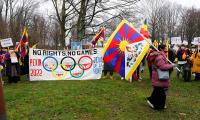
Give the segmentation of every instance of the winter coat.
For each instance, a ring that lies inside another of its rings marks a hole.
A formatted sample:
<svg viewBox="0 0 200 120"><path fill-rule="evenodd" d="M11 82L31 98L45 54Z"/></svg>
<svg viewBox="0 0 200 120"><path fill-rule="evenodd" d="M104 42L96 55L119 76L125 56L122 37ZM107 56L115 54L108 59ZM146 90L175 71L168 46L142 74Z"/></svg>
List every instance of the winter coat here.
<svg viewBox="0 0 200 120"><path fill-rule="evenodd" d="M177 55L178 61L185 61L187 60L183 59L183 54L185 53L187 56L187 52L184 50L180 49L179 51L178 49Z"/></svg>
<svg viewBox="0 0 200 120"><path fill-rule="evenodd" d="M171 62L174 62L175 60L176 55L175 54L174 50L170 49L168 51L168 57Z"/></svg>
<svg viewBox="0 0 200 120"><path fill-rule="evenodd" d="M156 57L154 62L152 66L152 85L155 87L169 87L169 84L170 80L168 80L162 81L158 79L157 67L158 68L161 70L163 70L163 71L172 69L173 67L170 63L169 65L166 59L166 55L162 50L159 55Z"/></svg>
<svg viewBox="0 0 200 120"><path fill-rule="evenodd" d="M13 66L13 64L16 68L18 76L20 74L20 70L19 63L11 63L10 53L9 55L8 51L5 56L6 60L5 58L6 62L5 60L6 66L6 75L8 76L12 76L12 71L11 66ZM19 59L19 56L17 52L16 54L18 59Z"/></svg>
<svg viewBox="0 0 200 120"><path fill-rule="evenodd" d="M21 71L21 75L29 74L29 50L28 52L24 57L23 59L22 57L22 61L20 62L22 62Z"/></svg>
<svg viewBox="0 0 200 120"><path fill-rule="evenodd" d="M148 66L151 67L153 63L153 62L158 54L159 53L155 50L150 50L146 58L147 60Z"/></svg>
<svg viewBox="0 0 200 120"><path fill-rule="evenodd" d="M108 63L104 62L104 70L109 71L113 71L113 67Z"/></svg>
<svg viewBox="0 0 200 120"><path fill-rule="evenodd" d="M192 72L196 73L200 73L200 52L192 54L191 58L190 56L190 60L191 60L193 64L192 68Z"/></svg>

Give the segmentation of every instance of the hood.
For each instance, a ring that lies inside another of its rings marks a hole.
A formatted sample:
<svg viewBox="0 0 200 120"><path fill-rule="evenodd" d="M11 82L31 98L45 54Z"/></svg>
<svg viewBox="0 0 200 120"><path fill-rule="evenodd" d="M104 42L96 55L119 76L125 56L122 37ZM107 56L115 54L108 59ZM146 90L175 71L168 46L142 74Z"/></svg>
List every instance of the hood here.
<svg viewBox="0 0 200 120"><path fill-rule="evenodd" d="M200 59L200 52L198 53L197 54L197 58Z"/></svg>

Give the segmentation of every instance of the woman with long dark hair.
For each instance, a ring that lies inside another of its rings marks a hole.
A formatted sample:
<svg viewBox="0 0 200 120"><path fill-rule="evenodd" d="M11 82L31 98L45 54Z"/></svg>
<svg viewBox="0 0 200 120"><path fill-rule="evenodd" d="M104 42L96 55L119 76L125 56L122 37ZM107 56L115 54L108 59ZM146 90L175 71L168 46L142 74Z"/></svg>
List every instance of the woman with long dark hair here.
<svg viewBox="0 0 200 120"><path fill-rule="evenodd" d="M147 98L147 102L150 106L152 108L157 110L166 108L165 107L166 95L166 94L169 87L170 82L169 77L169 70L173 68L175 65L169 64L166 58L166 56L165 52L166 46L164 45L159 45L158 50L159 48L159 52L160 51L158 55L155 59L152 65L152 81L153 91L150 97ZM160 72L158 70L167 72L168 74L168 78L161 78Z"/></svg>

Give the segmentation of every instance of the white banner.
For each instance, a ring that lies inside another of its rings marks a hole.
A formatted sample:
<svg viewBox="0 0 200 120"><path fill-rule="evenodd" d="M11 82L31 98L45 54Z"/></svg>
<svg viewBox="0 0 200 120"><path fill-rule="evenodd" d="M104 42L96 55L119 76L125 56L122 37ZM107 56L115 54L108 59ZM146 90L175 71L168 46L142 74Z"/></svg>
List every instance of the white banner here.
<svg viewBox="0 0 200 120"><path fill-rule="evenodd" d="M171 37L171 44L179 45L183 43L182 42L181 37Z"/></svg>
<svg viewBox="0 0 200 120"><path fill-rule="evenodd" d="M49 80L85 80L100 79L102 74L103 66L103 60L100 54L102 50L101 48L90 49L80 50L63 51L61 50L47 50L29 48L29 71L30 81Z"/></svg>
<svg viewBox="0 0 200 120"><path fill-rule="evenodd" d="M4 47L8 47L13 46L13 43L11 38L6 38L8 39L2 39L1 42L1 46Z"/></svg>
<svg viewBox="0 0 200 120"><path fill-rule="evenodd" d="M192 44L196 45L200 45L200 37L194 37Z"/></svg>

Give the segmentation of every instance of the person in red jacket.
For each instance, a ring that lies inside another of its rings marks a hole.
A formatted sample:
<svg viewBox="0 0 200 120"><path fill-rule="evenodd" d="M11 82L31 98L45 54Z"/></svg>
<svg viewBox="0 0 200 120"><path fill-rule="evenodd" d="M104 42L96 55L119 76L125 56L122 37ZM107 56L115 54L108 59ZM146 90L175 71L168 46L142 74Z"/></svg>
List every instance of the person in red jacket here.
<svg viewBox="0 0 200 120"><path fill-rule="evenodd" d="M152 108L157 110L166 108L165 107L166 96L166 92L167 92L170 82L170 79L162 80L159 79L157 69L159 69L163 71L168 71L173 68L174 65L168 63L166 59L166 55L165 52L166 46L164 45L159 45L158 49L160 50L159 55L156 56L155 60L152 65L152 81L153 91L150 97L147 98L147 102L150 106Z"/></svg>
<svg viewBox="0 0 200 120"><path fill-rule="evenodd" d="M147 55L146 59L147 59L148 66L150 75L150 80L152 77L152 65L157 55L159 54L158 51L151 46L148 54Z"/></svg>

